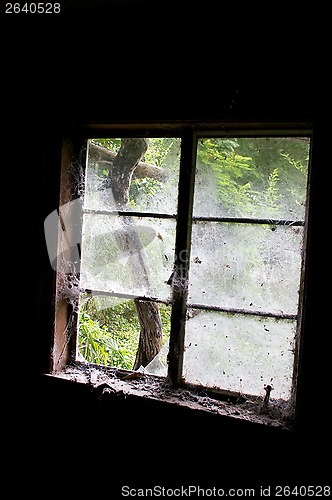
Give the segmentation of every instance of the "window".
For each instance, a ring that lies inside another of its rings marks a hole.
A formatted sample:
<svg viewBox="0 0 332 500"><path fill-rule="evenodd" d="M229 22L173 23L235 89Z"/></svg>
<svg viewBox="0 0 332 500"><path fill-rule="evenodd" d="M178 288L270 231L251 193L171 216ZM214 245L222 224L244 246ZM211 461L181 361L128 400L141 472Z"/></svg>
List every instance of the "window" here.
<svg viewBox="0 0 332 500"><path fill-rule="evenodd" d="M61 369L71 360L83 360L121 371L135 371L168 378L174 386L199 388L209 394L259 397L267 403L270 398L293 409L295 399L301 338L310 147L310 131L302 129L254 130L174 126L163 129L138 127L89 131L77 139L66 142L64 147L59 216L55 211L45 221L46 240L51 261L57 272L56 324L53 354L53 370ZM55 225L60 236L56 250L53 236Z"/></svg>

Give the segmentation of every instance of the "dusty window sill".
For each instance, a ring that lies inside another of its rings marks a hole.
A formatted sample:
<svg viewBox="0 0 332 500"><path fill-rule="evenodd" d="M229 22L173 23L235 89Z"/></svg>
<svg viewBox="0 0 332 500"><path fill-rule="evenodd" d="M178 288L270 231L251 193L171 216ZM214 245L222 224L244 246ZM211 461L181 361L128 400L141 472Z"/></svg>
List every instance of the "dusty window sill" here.
<svg viewBox="0 0 332 500"><path fill-rule="evenodd" d="M46 376L86 385L101 399L120 397L124 398L137 397L156 401L203 412L280 429L292 430L292 425L289 421L283 402L271 400L267 411L262 411L263 397L242 397L235 401L217 399L207 396L204 391L190 390L186 388L172 388L165 378L135 372L131 374L123 371L82 362L78 362L68 366L59 373L46 374Z"/></svg>

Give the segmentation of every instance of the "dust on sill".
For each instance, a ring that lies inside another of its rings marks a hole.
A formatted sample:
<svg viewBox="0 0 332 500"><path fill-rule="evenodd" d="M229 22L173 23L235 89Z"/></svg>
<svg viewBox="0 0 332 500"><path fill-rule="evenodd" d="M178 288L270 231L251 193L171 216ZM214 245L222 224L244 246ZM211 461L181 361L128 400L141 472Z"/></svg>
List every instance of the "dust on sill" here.
<svg viewBox="0 0 332 500"><path fill-rule="evenodd" d="M236 399L221 400L208 396L204 390L196 390L184 388L173 388L165 378L138 372L128 372L83 362L76 362L68 366L59 372L48 375L49 376L89 385L92 390L96 390L100 397L105 397L109 394L126 398L132 396L136 396L203 411L267 426L282 429L292 429L292 424L288 415L288 403L282 400L270 400L267 408L262 397L256 396L245 396L241 395Z"/></svg>

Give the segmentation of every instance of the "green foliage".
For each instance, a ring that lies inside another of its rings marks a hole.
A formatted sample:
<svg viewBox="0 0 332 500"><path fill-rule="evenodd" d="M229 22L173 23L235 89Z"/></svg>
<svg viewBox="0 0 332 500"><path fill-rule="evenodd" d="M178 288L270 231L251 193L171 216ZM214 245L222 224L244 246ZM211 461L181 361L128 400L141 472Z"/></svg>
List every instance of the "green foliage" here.
<svg viewBox="0 0 332 500"><path fill-rule="evenodd" d="M119 366L126 369L130 369L130 360L128 354L125 349L121 349L111 334L110 336L107 326L101 326L97 320L93 320L83 309L80 315L79 328L78 347L80 352L87 361L102 365Z"/></svg>
<svg viewBox="0 0 332 500"><path fill-rule="evenodd" d="M151 205L156 194L162 190L163 183L155 179L151 178L144 178L142 179L134 179L131 181L130 192L130 197L129 204L132 209L139 208L139 204L137 202L138 197L142 197L147 205Z"/></svg>
<svg viewBox="0 0 332 500"><path fill-rule="evenodd" d="M91 142L96 145L107 148L115 153L117 153L121 146L121 139L117 138L106 139L100 138L98 139L92 139Z"/></svg>
<svg viewBox="0 0 332 500"><path fill-rule="evenodd" d="M268 207L269 205L272 209L277 207L277 205L279 197L279 192L278 183L280 179L279 174L278 168L276 168L269 174L268 178L267 187L265 192L266 204Z"/></svg>
<svg viewBox="0 0 332 500"><path fill-rule="evenodd" d="M95 297L88 300L82 305L80 310L78 344L78 348L80 352L87 361L107 366L119 367L125 369L132 369L135 359L138 343L140 330L135 305L133 301L128 301L117 303L111 308L109 302L107 307L102 307L106 305L103 297ZM160 304L160 314L162 322L163 332L163 344L168 340L170 329L170 307Z"/></svg>
<svg viewBox="0 0 332 500"><path fill-rule="evenodd" d="M237 139L232 139L208 138L200 141L198 146L197 155L204 175L209 176L214 176L218 194L220 200L227 209L233 208L237 213L241 207L249 205L253 203L254 195L252 188L252 180L259 176L255 169L251 156L239 154L236 150L239 146Z"/></svg>
<svg viewBox="0 0 332 500"><path fill-rule="evenodd" d="M148 148L143 158L143 161L147 162L160 167L163 167L167 162L168 157L171 157L172 149L177 139L171 138L148 138Z"/></svg>
<svg viewBox="0 0 332 500"><path fill-rule="evenodd" d="M281 152L280 155L288 161L290 165L294 166L294 168L298 170L302 173L306 174L307 170L307 166L303 164L303 159L297 160L291 157L290 153L285 153ZM304 156L304 160L308 160L308 158Z"/></svg>
<svg viewBox="0 0 332 500"><path fill-rule="evenodd" d="M263 138L236 138L232 139L212 138L204 138L199 141L197 153L199 167L203 182L208 182L217 187L217 197L214 201L222 207L225 212L233 215L262 216L271 216L286 207L300 206L304 203L303 195L306 191L308 144L307 139L297 138L281 138L265 137Z"/></svg>

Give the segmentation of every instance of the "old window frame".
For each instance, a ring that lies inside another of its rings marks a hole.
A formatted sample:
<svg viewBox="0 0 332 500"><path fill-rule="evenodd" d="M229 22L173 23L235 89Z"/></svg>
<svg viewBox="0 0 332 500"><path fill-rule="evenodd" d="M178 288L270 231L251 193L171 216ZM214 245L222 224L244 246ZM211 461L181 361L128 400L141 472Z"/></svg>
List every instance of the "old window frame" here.
<svg viewBox="0 0 332 500"><path fill-rule="evenodd" d="M75 177L82 176L86 160L87 140L94 138L125 137L177 137L181 139L181 155L178 186L178 209L175 215L176 225L174 272L179 279L173 280L173 293L171 303L171 328L168 359L168 379L174 388L185 387L190 388L195 386L184 382L182 375L185 337L185 317L187 308L191 305L187 300L192 226L195 220L208 220L222 222L245 222L252 223L253 219L222 217L193 217L193 207L197 143L200 138L211 137L233 138L238 137L258 138L265 137L305 137L310 139L310 150L308 172L306 220L303 222L297 221L262 219L255 222L259 224L298 224L304 226L304 236L299 307L296 317L298 331L296 337L292 393L292 411L295 416L297 401L297 385L303 338L302 334L306 268L305 257L307 247L310 188L312 145L313 131L310 124L229 123L152 124L126 123L110 125L89 125L85 127L71 127L64 135L63 144L60 189L60 206L76 199L81 194L76 190ZM70 304L65 300L57 300L56 317L50 368L50 372L60 372L69 364L76 361L76 352L78 315ZM220 387L216 392L229 396L239 396ZM140 214L140 216L160 217L161 214ZM234 309L227 309L227 312L238 312ZM211 309L222 311L226 308L216 308ZM197 303L194 307L201 307Z"/></svg>

